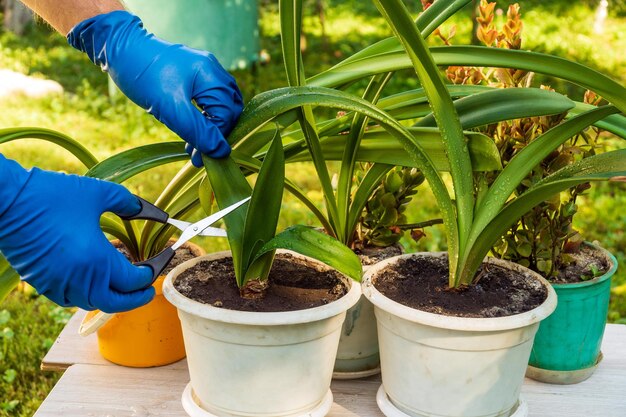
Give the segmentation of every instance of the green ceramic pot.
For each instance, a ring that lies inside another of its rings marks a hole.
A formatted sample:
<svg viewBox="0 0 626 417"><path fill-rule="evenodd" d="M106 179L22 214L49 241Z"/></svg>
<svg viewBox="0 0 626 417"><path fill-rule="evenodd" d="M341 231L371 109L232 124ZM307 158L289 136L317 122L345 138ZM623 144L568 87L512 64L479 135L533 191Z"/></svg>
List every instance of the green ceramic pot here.
<svg viewBox="0 0 626 417"><path fill-rule="evenodd" d="M600 251L610 264L609 270L603 275L588 281L570 284L552 284L557 294L558 304L554 313L542 322L536 335L529 362L527 376L543 382L563 384L577 383L589 378L601 360L600 348L605 327L610 295L611 279L617 268L617 261L613 255L598 246L585 243Z"/></svg>

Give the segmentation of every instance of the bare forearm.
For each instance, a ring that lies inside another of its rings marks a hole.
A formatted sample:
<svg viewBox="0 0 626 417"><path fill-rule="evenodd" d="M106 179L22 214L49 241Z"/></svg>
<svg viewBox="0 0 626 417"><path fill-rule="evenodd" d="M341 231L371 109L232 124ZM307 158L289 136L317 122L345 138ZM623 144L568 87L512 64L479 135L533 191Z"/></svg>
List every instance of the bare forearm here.
<svg viewBox="0 0 626 417"><path fill-rule="evenodd" d="M124 8L120 2L116 0L22 0L22 2L45 20L59 32L65 36L77 23L94 16L116 10L123 10Z"/></svg>

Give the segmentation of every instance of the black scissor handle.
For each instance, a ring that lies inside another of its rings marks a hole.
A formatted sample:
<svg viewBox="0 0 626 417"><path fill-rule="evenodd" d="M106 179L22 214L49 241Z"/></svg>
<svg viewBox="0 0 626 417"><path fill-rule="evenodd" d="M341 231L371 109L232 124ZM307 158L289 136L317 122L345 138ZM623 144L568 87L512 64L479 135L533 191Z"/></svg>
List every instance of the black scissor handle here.
<svg viewBox="0 0 626 417"><path fill-rule="evenodd" d="M167 266L175 256L175 252L172 247L168 247L153 257L145 261L139 262L134 265L139 266L147 266L151 268L153 273L153 278L150 285L160 276L162 272Z"/></svg>
<svg viewBox="0 0 626 417"><path fill-rule="evenodd" d="M141 210L137 214L130 216L119 216L124 220L133 220L137 219L150 220L156 221L160 223L166 223L169 218L168 212L167 213L151 203L145 200L140 197L135 195L139 202L141 206Z"/></svg>

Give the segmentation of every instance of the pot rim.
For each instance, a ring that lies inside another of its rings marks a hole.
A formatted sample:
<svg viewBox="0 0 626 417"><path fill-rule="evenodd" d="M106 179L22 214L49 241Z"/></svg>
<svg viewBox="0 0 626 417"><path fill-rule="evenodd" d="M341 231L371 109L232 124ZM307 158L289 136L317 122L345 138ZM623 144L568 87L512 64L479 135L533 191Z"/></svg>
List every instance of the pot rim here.
<svg viewBox="0 0 626 417"><path fill-rule="evenodd" d="M276 326L306 323L321 320L335 316L344 312L357 303L361 295L361 286L346 276L338 272L344 278L344 282L350 286L349 292L339 299L328 304L308 309L282 312L260 312L242 311L216 307L193 300L180 293L174 286L174 282L181 273L203 261L212 261L231 256L229 251L224 251L198 257L187 261L174 268L166 277L163 287L163 293L167 300L180 310L198 317L228 323L244 325L255 325ZM332 269L319 261L291 251L283 250L278 250L277 253L289 253L295 257L313 262L328 269Z"/></svg>
<svg viewBox="0 0 626 417"><path fill-rule="evenodd" d="M583 244L599 251L605 256L608 261L610 266L608 270L602 275L587 281L571 283L553 283L549 281L552 286L557 289L572 289L591 286L598 284L605 281L613 276L617 270L618 264L617 260L613 254L606 249L600 246L598 242L591 242L585 241Z"/></svg>
<svg viewBox="0 0 626 417"><path fill-rule="evenodd" d="M464 331L479 331L483 332L507 330L529 326L542 320L547 317L555 310L557 303L557 297L554 289L545 278L526 268L514 263L489 257L484 261L509 269L517 270L538 279L547 290L547 296L543 303L530 311L509 316L492 318L474 318L450 316L422 311L406 306L387 297L375 288L371 279L384 268L402 259L419 256L441 257L448 254L444 252L419 252L408 254L400 255L380 262L367 271L364 275L362 283L363 294L378 308L395 315L408 321L439 328Z"/></svg>

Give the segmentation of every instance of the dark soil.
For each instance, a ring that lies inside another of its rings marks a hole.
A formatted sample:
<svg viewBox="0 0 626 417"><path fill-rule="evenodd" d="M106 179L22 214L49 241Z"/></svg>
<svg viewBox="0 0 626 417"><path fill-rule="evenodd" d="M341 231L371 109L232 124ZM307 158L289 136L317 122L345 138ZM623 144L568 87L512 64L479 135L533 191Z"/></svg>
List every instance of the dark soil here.
<svg viewBox="0 0 626 417"><path fill-rule="evenodd" d="M547 298L547 291L540 282L528 276L493 265L483 265L479 271L480 277L477 283L463 289L448 289L448 267L447 258L435 258L418 256L401 260L392 268L387 268L377 274L373 281L376 288L386 296L404 305L423 311L451 316L466 317L500 317L523 313L539 306Z"/></svg>
<svg viewBox="0 0 626 417"><path fill-rule="evenodd" d="M370 266L375 264L383 260L399 255L403 254L403 247L398 244L385 247L369 246L362 249L355 249L354 251L359 257L363 266Z"/></svg>
<svg viewBox="0 0 626 417"><path fill-rule="evenodd" d="M276 257L269 276L269 287L262 299L245 299L241 297L236 282L231 258L225 258L214 261L204 261L185 271L176 279L174 286L181 293L187 297L203 303L234 310L262 312L295 311L325 305L340 298L347 293L347 287L339 274L331 270L321 270L318 266L296 258L288 254L280 254Z"/></svg>
<svg viewBox="0 0 626 417"><path fill-rule="evenodd" d="M551 282L559 284L584 282L606 273L610 268L610 262L603 252L593 247L586 245L581 245L580 250L574 253L568 253L567 256L571 258L571 262L564 266L559 270L559 274L557 278L551 279Z"/></svg>
<svg viewBox="0 0 626 417"><path fill-rule="evenodd" d="M198 254L193 253L191 249L185 246L183 246L176 251L173 259L160 275L162 276L166 275L175 267L188 260L195 258ZM124 244L120 242L116 242L114 245L118 251L122 253L127 259L131 260L130 254L128 250Z"/></svg>

